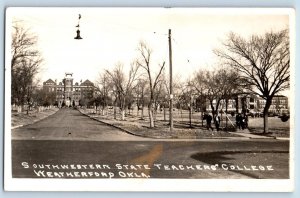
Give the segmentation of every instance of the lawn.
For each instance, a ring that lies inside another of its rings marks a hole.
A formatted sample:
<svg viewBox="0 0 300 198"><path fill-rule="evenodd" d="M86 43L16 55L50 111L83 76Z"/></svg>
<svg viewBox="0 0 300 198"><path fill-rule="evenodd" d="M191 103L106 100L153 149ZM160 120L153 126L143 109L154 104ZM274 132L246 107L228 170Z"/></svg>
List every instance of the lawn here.
<svg viewBox="0 0 300 198"><path fill-rule="evenodd" d="M11 121L11 126L13 127L22 125L26 125L31 124L37 121L45 118L53 114L57 111L58 111L58 108L50 108L52 109L47 109L43 111L37 112L37 110L35 110L29 111L29 114L28 114L25 112L16 113L18 112L12 112Z"/></svg>
<svg viewBox="0 0 300 198"><path fill-rule="evenodd" d="M93 109L85 109L87 110L80 109L86 113L98 119L109 123L115 125L143 136L149 136L149 134L153 134L154 136L165 137L181 138L185 137L189 138L214 137L227 137L233 135L224 131L215 132L207 131L205 127L206 124L205 119L202 123L202 114L199 112L192 112L192 127L190 127L189 116L189 111L185 110L180 110L176 109L173 113L174 125L174 130L173 134L170 133L168 123L169 115L169 111L166 111L164 117L164 112L162 111L157 112L156 117L156 127L152 129L149 128L149 121L148 114L147 110L144 110L144 119L140 119L141 117L141 111L131 111L130 114L127 114L124 121L121 121L121 118L119 112L117 114L117 119L113 119L113 110L110 110L105 113L105 115L100 115L100 111L96 113ZM282 122L280 118L276 117L269 117L269 132L267 135L271 136L282 137L289 137L290 133L290 121ZM263 130L263 118L255 118L249 117L249 121L248 123L250 132L256 134L262 134ZM226 117L229 119L227 123L228 129L230 131L235 131L235 116L221 114L221 123L220 127L225 129L226 123Z"/></svg>
<svg viewBox="0 0 300 198"><path fill-rule="evenodd" d="M187 138L187 139L210 138L217 138L236 137L240 137L239 135L233 134L223 131L207 131L206 127L205 120L202 127L201 113L194 112L192 116L192 127L190 127L189 122L189 115L188 111L175 111L173 116L174 120L174 128L171 133L169 127L168 113L166 116L166 120L164 120L163 112L159 112L156 116L155 127L153 128L149 128L149 119L147 116L147 111L144 112L144 119L141 119L141 112L138 117L136 112L132 112L130 115L126 115L125 120L121 120L120 115L121 114L117 114L117 119L114 119L112 111L106 112L106 114L102 115L94 112L89 109L78 109L82 112L92 117L103 122L116 126L137 135L146 137L161 138L177 138L182 139Z"/></svg>
<svg viewBox="0 0 300 198"><path fill-rule="evenodd" d="M269 131L267 135L279 137L289 137L290 135L290 120L289 120L286 122L282 122L280 118L276 117L269 117L268 120ZM249 129L251 132L252 133L259 134L263 133L263 118L250 118L249 121Z"/></svg>

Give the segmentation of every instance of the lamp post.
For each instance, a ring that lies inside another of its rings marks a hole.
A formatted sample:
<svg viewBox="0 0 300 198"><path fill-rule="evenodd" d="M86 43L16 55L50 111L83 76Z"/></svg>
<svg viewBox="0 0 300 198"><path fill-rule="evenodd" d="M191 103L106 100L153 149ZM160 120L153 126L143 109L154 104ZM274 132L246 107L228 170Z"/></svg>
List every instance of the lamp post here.
<svg viewBox="0 0 300 198"><path fill-rule="evenodd" d="M83 38L80 36L80 29L79 31L80 24L81 14L79 14L78 21L78 22L77 26L74 26L78 28L76 32L76 37L74 37L74 39L79 40Z"/></svg>

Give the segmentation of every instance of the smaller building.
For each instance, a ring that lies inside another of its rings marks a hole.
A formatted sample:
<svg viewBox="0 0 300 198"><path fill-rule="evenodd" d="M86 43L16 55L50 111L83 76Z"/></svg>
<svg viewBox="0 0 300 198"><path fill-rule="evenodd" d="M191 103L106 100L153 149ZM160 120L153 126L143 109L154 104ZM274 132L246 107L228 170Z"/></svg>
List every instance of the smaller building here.
<svg viewBox="0 0 300 198"><path fill-rule="evenodd" d="M228 100L228 104L227 108L228 112L237 112L235 111L241 112L245 111L248 113L262 113L264 109L266 102L261 96L251 95L240 95L236 98ZM269 113L278 114L287 113L289 112L289 108L288 97L281 95L277 95L272 98L272 103L269 109ZM221 110L225 111L225 104L226 106L225 100L221 100L219 106L219 110ZM211 107L208 101L206 110L211 111ZM214 107L216 105L216 101L214 101L213 103Z"/></svg>

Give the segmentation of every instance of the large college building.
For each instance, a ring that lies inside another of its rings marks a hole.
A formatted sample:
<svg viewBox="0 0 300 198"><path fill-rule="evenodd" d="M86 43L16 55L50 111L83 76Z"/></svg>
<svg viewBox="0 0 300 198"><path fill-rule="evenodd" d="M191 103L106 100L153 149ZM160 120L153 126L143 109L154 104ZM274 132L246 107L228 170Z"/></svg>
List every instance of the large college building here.
<svg viewBox="0 0 300 198"><path fill-rule="evenodd" d="M93 98L94 94L95 88L94 84L90 81L86 80L83 82L78 83L73 81L73 73L65 73L65 77L61 82L57 83L56 80L49 79L43 83L43 89L47 92L51 92L55 93L56 103L57 101L58 106L64 106L62 105L71 106L69 105L75 106L87 103L89 100Z"/></svg>

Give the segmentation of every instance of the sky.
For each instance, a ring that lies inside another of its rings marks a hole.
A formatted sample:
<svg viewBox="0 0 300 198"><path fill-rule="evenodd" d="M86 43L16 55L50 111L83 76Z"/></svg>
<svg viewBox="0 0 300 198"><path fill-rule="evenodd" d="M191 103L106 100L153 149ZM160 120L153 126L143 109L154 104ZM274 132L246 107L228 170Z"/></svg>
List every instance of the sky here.
<svg viewBox="0 0 300 198"><path fill-rule="evenodd" d="M213 49L220 48L228 33L232 31L246 38L254 34L263 34L270 31L278 31L289 27L289 18L286 12L277 12L262 10L231 10L217 9L213 10L192 8L187 9L165 8L14 8L7 11L9 18L23 24L38 36L38 48L41 52L44 60L39 76L42 82L50 78L59 82L63 79L65 72L72 72L75 82L88 79L94 82L98 79L100 73L107 69L113 68L118 63L123 63L125 70L138 57L137 46L140 41L145 41L153 51L152 66L155 71L162 62L166 62L167 74L169 69L168 42L168 28L172 31L173 76L177 76L184 80L190 77L199 69L208 69L217 66L219 61L213 53ZM81 15L80 24L81 40L75 40L79 13Z"/></svg>

